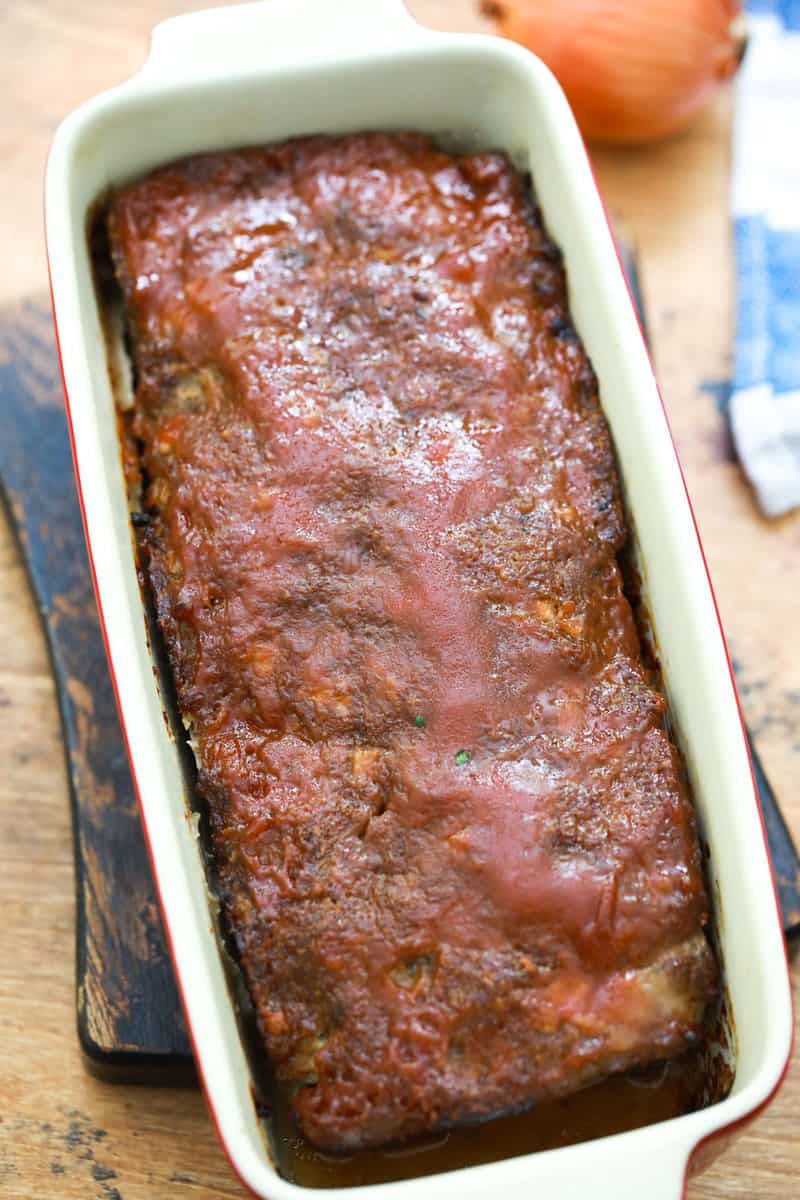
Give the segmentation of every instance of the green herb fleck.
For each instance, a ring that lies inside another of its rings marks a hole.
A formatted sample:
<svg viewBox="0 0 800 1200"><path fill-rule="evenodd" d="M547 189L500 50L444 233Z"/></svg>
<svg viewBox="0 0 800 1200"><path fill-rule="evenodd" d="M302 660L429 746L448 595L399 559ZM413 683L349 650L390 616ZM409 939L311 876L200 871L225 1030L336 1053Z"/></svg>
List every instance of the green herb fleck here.
<svg viewBox="0 0 800 1200"><path fill-rule="evenodd" d="M468 763L471 759L471 755L469 751L465 749L460 749L455 756L455 763L460 766Z"/></svg>
<svg viewBox="0 0 800 1200"><path fill-rule="evenodd" d="M426 722L424 715L420 714L415 717L415 724L417 728L422 728L425 726Z"/></svg>

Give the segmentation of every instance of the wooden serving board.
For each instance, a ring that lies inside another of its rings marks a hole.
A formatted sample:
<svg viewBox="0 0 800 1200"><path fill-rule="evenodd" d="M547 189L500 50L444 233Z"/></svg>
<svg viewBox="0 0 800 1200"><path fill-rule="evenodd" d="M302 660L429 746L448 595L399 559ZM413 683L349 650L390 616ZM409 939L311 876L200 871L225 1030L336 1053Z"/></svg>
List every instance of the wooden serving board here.
<svg viewBox="0 0 800 1200"><path fill-rule="evenodd" d="M0 480L44 624L61 713L72 804L76 895L76 989L78 1034L87 1065L97 1075L127 1081L178 1083L194 1078L191 1052L163 931L96 610L75 485L49 302L38 298L5 310L0 316Z"/></svg>
<svg viewBox="0 0 800 1200"><path fill-rule="evenodd" d="M191 1051L171 967L121 733L94 600L73 473L49 304L45 298L36 298L0 312L0 481L43 619L59 700L71 788L77 909L76 934L76 985L78 1034L87 1065L93 1073L124 1082L186 1083L194 1080ZM757 755L754 761L787 934L800 932L800 862ZM633 262L625 255L635 297L639 297Z"/></svg>

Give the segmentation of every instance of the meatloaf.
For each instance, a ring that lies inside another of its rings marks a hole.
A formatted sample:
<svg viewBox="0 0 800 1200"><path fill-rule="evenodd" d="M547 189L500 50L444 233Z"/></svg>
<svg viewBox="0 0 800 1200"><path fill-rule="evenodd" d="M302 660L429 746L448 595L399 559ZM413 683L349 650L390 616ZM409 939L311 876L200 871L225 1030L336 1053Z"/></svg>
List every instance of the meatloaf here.
<svg viewBox="0 0 800 1200"><path fill-rule="evenodd" d="M699 1038L718 976L704 928L709 916L694 816L622 583L618 555L626 537L613 452L592 368L570 319L560 253L547 237L526 179L499 153L451 156L420 135L372 133L204 155L165 166L111 197L108 222L113 261L127 310L135 374L135 406L126 419L142 485L141 555L198 764L197 790L209 811L215 878L273 1071L288 1092L299 1127L315 1147L338 1153L478 1121L576 1090L608 1074L678 1055Z"/></svg>

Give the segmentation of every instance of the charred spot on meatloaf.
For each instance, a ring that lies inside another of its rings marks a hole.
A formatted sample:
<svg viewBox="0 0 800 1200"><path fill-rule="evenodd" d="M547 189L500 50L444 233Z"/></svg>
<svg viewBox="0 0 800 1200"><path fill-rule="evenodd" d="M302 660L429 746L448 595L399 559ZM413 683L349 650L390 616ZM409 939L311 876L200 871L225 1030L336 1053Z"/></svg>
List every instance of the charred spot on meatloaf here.
<svg viewBox="0 0 800 1200"><path fill-rule="evenodd" d="M663 722L664 702L648 678L616 558L626 538L613 454L593 371L569 317L561 256L548 239L524 179L502 154L449 155L418 134L365 134L200 156L164 167L113 196L108 220L114 264L126 300L138 386L129 420L147 487L146 567L199 766L198 787L209 807L222 898L271 1062L311 1143L332 1152L383 1144L515 1109L577 1089L609 1073L676 1055L700 1035L717 972L703 929L708 911L692 808Z"/></svg>

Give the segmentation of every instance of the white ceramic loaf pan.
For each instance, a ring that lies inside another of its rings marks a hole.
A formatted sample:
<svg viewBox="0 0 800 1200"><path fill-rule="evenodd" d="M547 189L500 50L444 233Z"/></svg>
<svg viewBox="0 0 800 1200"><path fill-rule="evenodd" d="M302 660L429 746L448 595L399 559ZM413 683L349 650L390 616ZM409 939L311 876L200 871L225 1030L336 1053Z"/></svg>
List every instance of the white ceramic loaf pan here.
<svg viewBox="0 0 800 1200"><path fill-rule="evenodd" d="M152 668L132 550L109 371L86 239L91 207L109 186L122 184L169 160L195 152L270 142L305 133L395 129L421 129L478 148L503 148L531 172L548 229L565 254L572 314L595 367L637 536L647 593L676 734L683 749L710 854L710 873L737 1044L735 1084L728 1098L690 1115L592 1142L401 1183L335 1190L338 1198L436 1200L490 1196L609 1200L679 1200L690 1171L706 1163L720 1143L771 1099L785 1071L791 1046L792 1010L784 949L757 802L726 650L698 537L664 411L580 136L559 86L539 60L509 42L485 37L433 33L416 25L398 0L271 0L169 20L155 30L148 63L132 80L84 105L61 125L52 147L46 178L46 222L52 294L79 488L103 629L141 811L195 1052L212 1115L233 1168L255 1195L283 1200L309 1193L279 1177L269 1157L251 1096L249 1070L209 913L203 865L191 824L176 744L167 732Z"/></svg>

